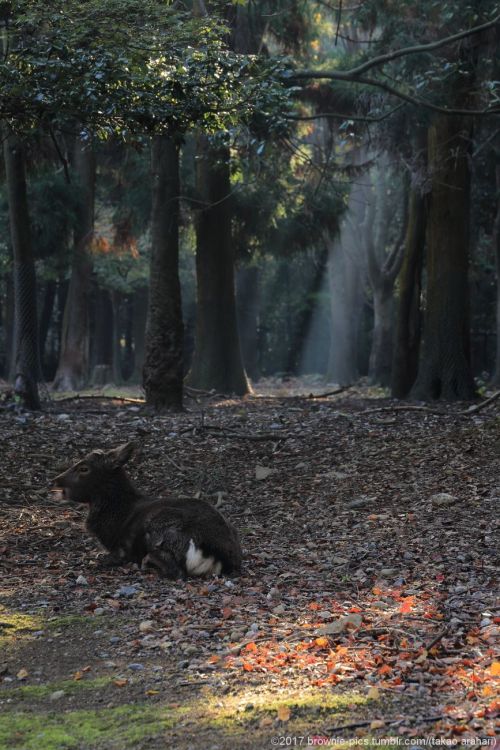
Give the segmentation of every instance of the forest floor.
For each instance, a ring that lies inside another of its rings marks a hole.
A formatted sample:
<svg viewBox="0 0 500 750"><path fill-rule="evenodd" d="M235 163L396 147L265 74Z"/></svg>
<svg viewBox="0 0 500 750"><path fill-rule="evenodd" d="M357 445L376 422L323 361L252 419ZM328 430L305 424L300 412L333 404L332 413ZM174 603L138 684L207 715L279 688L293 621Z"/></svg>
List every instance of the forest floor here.
<svg viewBox="0 0 500 750"><path fill-rule="evenodd" d="M0 407L0 750L236 749L326 745L326 738L342 738L347 745L424 744L425 738L440 738L444 744L494 744L500 669L495 643L500 621L496 585L500 439L500 401L474 413L464 413L469 405L439 405L429 410L410 410L364 388L315 399L322 387L303 382L258 384L256 395L237 401L211 397L187 400L187 412L173 416L149 416L138 403L99 398L51 402L44 413L25 414L5 403ZM98 565L103 553L84 529L84 509L55 501L47 490L52 476L94 447L113 447L134 438L141 451L128 467L138 487L150 495L200 496L215 502L240 530L245 555L241 577L169 582L129 566L104 571Z"/></svg>

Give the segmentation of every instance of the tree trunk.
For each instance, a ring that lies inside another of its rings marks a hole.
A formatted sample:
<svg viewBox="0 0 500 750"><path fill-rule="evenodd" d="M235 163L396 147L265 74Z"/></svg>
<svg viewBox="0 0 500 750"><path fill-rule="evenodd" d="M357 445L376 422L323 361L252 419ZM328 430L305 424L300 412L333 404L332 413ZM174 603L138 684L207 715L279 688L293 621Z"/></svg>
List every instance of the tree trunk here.
<svg viewBox="0 0 500 750"><path fill-rule="evenodd" d="M331 318L331 338L327 380L343 385L349 385L357 380L359 376L358 363L358 347L360 320L363 301L363 287L362 278L358 264L349 251L348 245L350 240L345 236L350 234L344 222L344 230L339 239L329 241L329 250L328 273L330 292Z"/></svg>
<svg viewBox="0 0 500 750"><path fill-rule="evenodd" d="M113 314L112 337L112 364L113 382L118 385L123 381L122 373L122 361L120 340L121 338L121 308L122 298L120 293L113 289L111 293L111 298Z"/></svg>
<svg viewBox="0 0 500 750"><path fill-rule="evenodd" d="M373 383L377 383L385 387L390 384L393 343L393 285L381 283L378 287L373 289L373 300L374 322L372 345L370 354L369 369L369 380Z"/></svg>
<svg viewBox="0 0 500 750"><path fill-rule="evenodd" d="M467 147L471 131L463 120L439 115L430 128L428 135L428 160L432 182L427 231L427 304L424 321L424 337L418 375L411 394L417 399L467 400L475 396L475 388L470 363L468 291L469 238L470 182Z"/></svg>
<svg viewBox="0 0 500 750"><path fill-rule="evenodd" d="M149 301L143 373L143 384L148 404L159 410L182 410L183 380L183 331L181 293L178 269L179 243L179 199L180 189L179 166L179 147L173 140L163 136L154 136L152 146L153 203L152 208L152 245Z"/></svg>
<svg viewBox="0 0 500 750"><path fill-rule="evenodd" d="M9 212L10 233L13 251L15 342L14 390L27 409L41 409L38 391L39 363L36 278L31 233L26 184L24 151L21 141L12 135L4 133L4 154Z"/></svg>
<svg viewBox="0 0 500 750"><path fill-rule="evenodd" d="M425 242L426 218L426 198L415 189L411 190L409 205L409 216L402 269L399 276L399 291L397 317L394 345L391 380L391 393L394 398L404 398L408 396L417 376L421 334L421 313L420 309L421 281Z"/></svg>
<svg viewBox="0 0 500 750"><path fill-rule="evenodd" d="M496 184L498 197L497 202L497 209L494 224L492 238L492 242L496 265L496 353L495 370L490 384L496 387L500 386L500 164L496 164Z"/></svg>
<svg viewBox="0 0 500 750"><path fill-rule="evenodd" d="M3 323L5 350L5 360L4 375L7 380L12 382L14 377L15 361L14 328L15 330L14 289L13 271L9 271L6 275L5 279L6 283L5 304L4 309Z"/></svg>
<svg viewBox="0 0 500 750"><path fill-rule="evenodd" d="M45 285L42 308L40 316L39 333L39 344L42 368L45 380L47 379L46 360L46 346L47 338L53 315L54 306L57 290L57 284L56 280L48 280Z"/></svg>
<svg viewBox="0 0 500 750"><path fill-rule="evenodd" d="M90 145L77 140L74 152L74 167L79 181L81 193L77 214L74 236L74 249L70 283L65 308L62 331L60 359L53 385L54 390L72 391L82 388L87 383L89 364L89 301L92 265L89 249L92 241L94 228L95 160L93 151Z"/></svg>
<svg viewBox="0 0 500 750"><path fill-rule="evenodd" d="M237 275L237 293L236 297L238 314L238 325L240 333L242 354L245 370L252 379L257 379L259 375L258 351L259 347L259 332L258 328L259 312L259 267L253 263L239 268Z"/></svg>
<svg viewBox="0 0 500 750"><path fill-rule="evenodd" d="M91 358L91 367L92 371L96 366L105 365L111 367L112 363L113 335L113 308L110 293L107 289L102 289L97 287L94 292L93 299L93 328Z"/></svg>
<svg viewBox="0 0 500 750"><path fill-rule="evenodd" d="M148 292L147 288L136 288L133 299L133 318L132 322L133 328L132 333L133 341L134 363L133 371L130 380L133 383L141 383L141 375L144 362L145 342L145 334L147 317L148 301Z"/></svg>
<svg viewBox="0 0 500 750"><path fill-rule="evenodd" d="M199 140L199 158L197 166L197 177L198 191L206 207L198 212L196 223L197 247L196 255L197 291L196 344L191 368L188 378L189 384L197 388L241 395L250 392L242 362L236 312L233 251L232 253L229 154L227 147L217 150L210 148L206 136L201 136Z"/></svg>

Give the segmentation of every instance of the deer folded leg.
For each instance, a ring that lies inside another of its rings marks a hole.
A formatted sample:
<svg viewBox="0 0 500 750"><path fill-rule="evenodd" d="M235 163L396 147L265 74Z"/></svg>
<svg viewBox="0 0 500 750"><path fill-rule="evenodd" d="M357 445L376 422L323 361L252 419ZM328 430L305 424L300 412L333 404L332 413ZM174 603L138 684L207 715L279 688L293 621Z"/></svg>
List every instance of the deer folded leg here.
<svg viewBox="0 0 500 750"><path fill-rule="evenodd" d="M160 572L161 575L174 580L186 578L184 570L179 565L172 552L168 551L158 550L149 553L142 559L141 569L146 570L152 568Z"/></svg>

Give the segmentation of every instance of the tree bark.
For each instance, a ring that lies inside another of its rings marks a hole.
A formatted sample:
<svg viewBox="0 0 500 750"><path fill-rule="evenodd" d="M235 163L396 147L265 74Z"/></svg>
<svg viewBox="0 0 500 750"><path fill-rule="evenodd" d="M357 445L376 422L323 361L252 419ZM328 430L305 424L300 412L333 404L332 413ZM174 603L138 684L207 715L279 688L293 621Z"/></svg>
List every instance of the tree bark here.
<svg viewBox="0 0 500 750"><path fill-rule="evenodd" d="M133 340L133 360L134 364L132 373L130 377L130 382L135 383L141 382L141 375L144 362L145 344L145 334L147 318L148 300L148 290L144 287L135 289L133 300L132 338Z"/></svg>
<svg viewBox="0 0 500 750"><path fill-rule="evenodd" d="M496 165L495 175L496 173L496 184L498 197L497 204L497 209L493 229L492 238L492 242L496 265L496 349L495 370L490 383L497 388L500 384L500 163Z"/></svg>
<svg viewBox="0 0 500 750"><path fill-rule="evenodd" d="M258 379L259 373L259 267L253 263L239 267L237 275L237 292L236 296L238 315L238 325L240 333L242 354L245 370L252 379Z"/></svg>
<svg viewBox="0 0 500 750"><path fill-rule="evenodd" d="M10 233L13 251L15 346L14 390L26 408L36 410L40 409L40 401L38 392L39 362L36 276L31 233L26 184L24 149L20 140L15 136L4 133L4 154L9 212Z"/></svg>
<svg viewBox="0 0 500 750"><path fill-rule="evenodd" d="M470 181L467 146L470 136L470 128L464 119L438 116L428 131L428 160L432 181L427 230L427 303L424 321L424 337L417 379L412 391L413 397L420 399L468 400L475 396L475 388L470 363L468 292Z"/></svg>
<svg viewBox="0 0 500 750"><path fill-rule="evenodd" d="M232 249L229 156L229 149L223 148L216 150L210 147L206 136L200 136L197 169L197 188L205 207L199 211L196 220L197 249L196 254L197 289L196 339L194 355L188 381L193 387L243 395L249 392L249 386L242 361L236 311L233 248Z"/></svg>
<svg viewBox="0 0 500 750"><path fill-rule="evenodd" d="M385 387L389 385L391 376L391 367L393 347L393 312L394 308L393 289L393 284L381 284L373 289L373 300L374 322L372 341L369 364L369 378L370 382L379 384Z"/></svg>
<svg viewBox="0 0 500 750"><path fill-rule="evenodd" d="M179 201L180 189L179 166L179 145L165 136L154 136L152 145L153 204L152 209L152 245L149 302L143 373L143 384L148 404L158 410L181 410L183 391L183 329L180 285L178 268L179 246Z"/></svg>
<svg viewBox="0 0 500 750"><path fill-rule="evenodd" d="M111 290L111 298L113 314L112 337L112 366L113 382L118 385L123 381L122 371L122 360L120 340L122 331L121 326L122 296L117 290Z"/></svg>
<svg viewBox="0 0 500 750"><path fill-rule="evenodd" d="M93 238L94 228L95 159L92 147L79 140L75 143L74 156L74 167L79 182L81 193L76 219L74 235L74 249L70 281L63 319L60 358L53 385L54 390L72 391L80 389L87 383L89 364L89 301L91 281L92 263L89 249Z"/></svg>
<svg viewBox="0 0 500 750"><path fill-rule="evenodd" d="M47 338L53 316L54 305L57 291L57 284L56 280L48 280L45 285L43 297L43 302L40 316L39 333L39 346L42 369L45 379L47 379L46 360L46 346Z"/></svg>
<svg viewBox="0 0 500 750"><path fill-rule="evenodd" d="M410 192L408 225L405 241L405 248L402 268L399 277L399 292L391 378L391 393L394 398L404 398L408 396L417 376L421 334L421 312L420 307L422 270L424 255L426 220L425 197L415 187Z"/></svg>

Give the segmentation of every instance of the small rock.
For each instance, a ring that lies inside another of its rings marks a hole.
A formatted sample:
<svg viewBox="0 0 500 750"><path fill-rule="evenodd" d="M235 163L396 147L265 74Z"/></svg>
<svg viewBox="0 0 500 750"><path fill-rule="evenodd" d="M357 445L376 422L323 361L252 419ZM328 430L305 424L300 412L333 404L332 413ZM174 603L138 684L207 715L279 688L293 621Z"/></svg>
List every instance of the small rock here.
<svg viewBox="0 0 500 750"><path fill-rule="evenodd" d="M372 607L377 609L384 610L388 609L388 605L389 606L386 602L380 601L376 601L372 603Z"/></svg>
<svg viewBox="0 0 500 750"><path fill-rule="evenodd" d="M198 648L196 646L192 645L188 645L184 650L185 655L187 656L191 656L198 652Z"/></svg>
<svg viewBox="0 0 500 750"><path fill-rule="evenodd" d="M111 636L109 640L111 644L116 644L121 642L121 638L117 636Z"/></svg>
<svg viewBox="0 0 500 750"><path fill-rule="evenodd" d="M380 570L380 574L385 577L389 577L394 575L398 572L396 568L384 568Z"/></svg>
<svg viewBox="0 0 500 750"><path fill-rule="evenodd" d="M104 614L105 613L105 609L101 607L99 607L94 610L94 615L99 616Z"/></svg>
<svg viewBox="0 0 500 750"><path fill-rule="evenodd" d="M133 597L137 592L137 586L122 586L114 593L114 598L118 598L122 597L129 598Z"/></svg>
<svg viewBox="0 0 500 750"><path fill-rule="evenodd" d="M438 493L431 496L430 499L431 503L436 507L443 507L450 506L454 504L458 501L458 498L450 494L446 493Z"/></svg>
<svg viewBox="0 0 500 750"><path fill-rule="evenodd" d="M131 663L127 665L127 667L128 669L134 671L140 671L144 670L144 665L140 663Z"/></svg>
<svg viewBox="0 0 500 750"><path fill-rule="evenodd" d="M279 605L272 609L273 614L279 615L284 614L286 610L284 605L282 604Z"/></svg>
<svg viewBox="0 0 500 750"><path fill-rule="evenodd" d="M151 633L154 629L154 622L151 620L147 620L140 623L139 628L140 632L147 633Z"/></svg>
<svg viewBox="0 0 500 750"><path fill-rule="evenodd" d="M57 690L50 694L49 698L51 701L55 701L59 700L65 696L65 691L61 690Z"/></svg>
<svg viewBox="0 0 500 750"><path fill-rule="evenodd" d="M77 585L83 586L87 586L88 585L88 581L87 580L83 575L79 575L76 580L75 583Z"/></svg>
<svg viewBox="0 0 500 750"><path fill-rule="evenodd" d="M338 556L334 556L332 559L332 563L338 565L342 565L347 563L348 562L347 558L342 557Z"/></svg>
<svg viewBox="0 0 500 750"><path fill-rule="evenodd" d="M369 500L366 498L359 498L349 502L346 507L350 509L355 509L364 507L368 504Z"/></svg>

